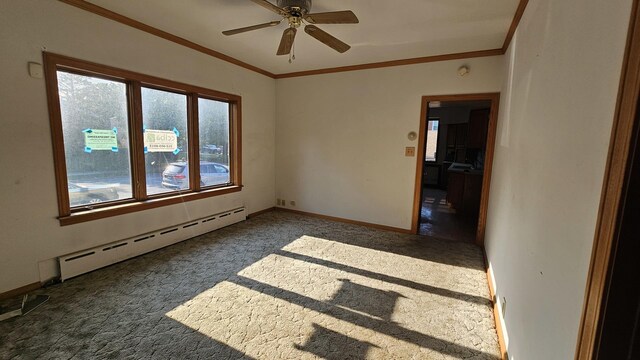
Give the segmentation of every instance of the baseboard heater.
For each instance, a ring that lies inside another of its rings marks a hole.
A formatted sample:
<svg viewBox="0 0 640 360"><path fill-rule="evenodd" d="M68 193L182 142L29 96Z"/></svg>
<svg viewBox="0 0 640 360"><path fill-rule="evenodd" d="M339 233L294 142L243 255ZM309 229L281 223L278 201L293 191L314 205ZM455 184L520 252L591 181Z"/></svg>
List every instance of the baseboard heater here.
<svg viewBox="0 0 640 360"><path fill-rule="evenodd" d="M58 257L61 277L61 281L131 258L136 256L168 246L217 229L242 221L246 219L246 212L244 207L238 208L191 221L134 237Z"/></svg>

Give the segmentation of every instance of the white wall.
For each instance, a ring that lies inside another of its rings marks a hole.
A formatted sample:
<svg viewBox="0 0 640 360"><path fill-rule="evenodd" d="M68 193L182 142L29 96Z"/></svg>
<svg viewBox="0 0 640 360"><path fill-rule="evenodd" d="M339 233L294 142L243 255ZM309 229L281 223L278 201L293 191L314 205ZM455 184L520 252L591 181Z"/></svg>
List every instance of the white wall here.
<svg viewBox="0 0 640 360"><path fill-rule="evenodd" d="M416 157L404 157L405 146L418 146L418 141L408 141L407 133L419 130L422 95L434 95L490 92L499 92L502 81L502 56L348 72L277 80L276 169L276 198L296 201L295 209L315 213L407 229L411 227ZM457 76L456 69L464 64L470 65L471 73L463 78Z"/></svg>
<svg viewBox="0 0 640 360"><path fill-rule="evenodd" d="M56 1L23 0L0 2L0 130L1 189L0 226L0 293L40 280L38 263L61 255L207 215L245 204L249 213L272 207L275 203L274 145L275 137L275 80L243 69L156 37ZM243 181L245 187L242 192L70 226L61 227L56 219L57 207L52 149L44 80L28 77L27 61L43 62L41 52L45 46L48 51L212 89L241 95L243 108Z"/></svg>
<svg viewBox="0 0 640 360"><path fill-rule="evenodd" d="M489 207L486 240L487 255L495 276L498 296L508 299L504 319L508 333L508 350L512 359L571 359L574 355L606 159L614 112L631 4L631 0L602 1L598 0L570 0L564 1L539 0L530 2L505 59L505 80L498 125L498 133Z"/></svg>

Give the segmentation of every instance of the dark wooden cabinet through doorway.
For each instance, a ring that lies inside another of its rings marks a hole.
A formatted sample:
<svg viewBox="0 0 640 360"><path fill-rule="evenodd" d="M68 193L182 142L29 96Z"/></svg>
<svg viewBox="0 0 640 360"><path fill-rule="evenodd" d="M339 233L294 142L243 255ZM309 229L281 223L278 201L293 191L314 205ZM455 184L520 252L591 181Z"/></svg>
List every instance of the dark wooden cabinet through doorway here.
<svg viewBox="0 0 640 360"><path fill-rule="evenodd" d="M472 149L484 149L486 146L487 135L489 120L489 109L479 109L470 111L469 120L468 135L467 148Z"/></svg>
<svg viewBox="0 0 640 360"><path fill-rule="evenodd" d="M445 162L465 162L466 158L468 124L464 123L460 124L451 124L447 126L446 149Z"/></svg>

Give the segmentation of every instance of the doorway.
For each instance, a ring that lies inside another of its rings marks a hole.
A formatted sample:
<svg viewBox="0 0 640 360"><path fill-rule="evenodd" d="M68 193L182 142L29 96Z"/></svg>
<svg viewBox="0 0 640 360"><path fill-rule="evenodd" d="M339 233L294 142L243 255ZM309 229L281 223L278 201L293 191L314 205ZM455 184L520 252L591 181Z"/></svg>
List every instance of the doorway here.
<svg viewBox="0 0 640 360"><path fill-rule="evenodd" d="M640 113L640 36L640 0L634 0L633 4L618 96L601 199L586 288L575 359L636 359L640 354L640 289L637 285L640 250L638 239L640 212L638 200L640 196Z"/></svg>
<svg viewBox="0 0 640 360"><path fill-rule="evenodd" d="M426 96L422 98L421 123L420 127L412 228L413 233L449 240L457 240L482 244L486 222L486 214L495 138L499 93L482 94L451 95L439 96Z"/></svg>
<svg viewBox="0 0 640 360"><path fill-rule="evenodd" d="M605 283L605 289L602 302L601 318L596 337L596 351L593 358L600 359L640 359L640 288L637 284L637 277L640 272L640 243L637 236L640 231L640 177L640 148L639 137L640 113L636 113L635 128L629 156L629 165L622 193L616 235L613 242L610 264Z"/></svg>

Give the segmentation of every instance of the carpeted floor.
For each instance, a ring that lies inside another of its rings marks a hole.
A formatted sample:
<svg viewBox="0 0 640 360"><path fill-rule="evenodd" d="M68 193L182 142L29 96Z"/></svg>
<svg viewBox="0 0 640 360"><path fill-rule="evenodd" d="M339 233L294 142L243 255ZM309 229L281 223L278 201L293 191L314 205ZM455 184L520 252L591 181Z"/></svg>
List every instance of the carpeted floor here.
<svg viewBox="0 0 640 360"><path fill-rule="evenodd" d="M382 231L280 212L271 212L246 221L116 265L87 274L36 292L51 295L50 301L24 317L0 322L0 358L89 359L115 358L290 359L320 358L333 359L499 359L499 351L481 250L474 245Z"/></svg>

